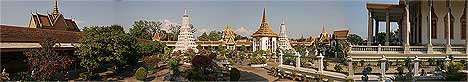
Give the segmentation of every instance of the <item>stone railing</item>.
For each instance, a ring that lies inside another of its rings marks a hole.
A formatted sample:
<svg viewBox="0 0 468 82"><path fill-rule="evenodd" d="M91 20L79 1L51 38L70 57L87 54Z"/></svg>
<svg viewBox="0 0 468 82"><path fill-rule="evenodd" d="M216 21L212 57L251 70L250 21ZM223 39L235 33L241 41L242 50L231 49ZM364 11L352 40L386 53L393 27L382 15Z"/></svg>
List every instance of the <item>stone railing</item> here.
<svg viewBox="0 0 468 82"><path fill-rule="evenodd" d="M428 52L428 47L424 46L409 46L409 47L408 51L405 51L405 47L403 46L366 46L353 45L352 44L350 53L358 53L381 54L385 54L385 53L389 54L396 53L402 53L406 52L411 53L424 53ZM458 53L463 54L466 52L466 48L462 46L453 46L451 47L452 51L451 53ZM435 46L433 47L432 48L432 52L445 53L446 53L446 47L444 46Z"/></svg>

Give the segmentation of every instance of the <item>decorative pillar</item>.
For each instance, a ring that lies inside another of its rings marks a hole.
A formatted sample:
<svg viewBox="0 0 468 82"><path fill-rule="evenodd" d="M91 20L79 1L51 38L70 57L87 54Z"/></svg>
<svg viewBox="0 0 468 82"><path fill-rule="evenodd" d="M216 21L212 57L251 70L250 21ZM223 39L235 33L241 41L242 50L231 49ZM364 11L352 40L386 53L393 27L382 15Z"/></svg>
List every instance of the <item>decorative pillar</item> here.
<svg viewBox="0 0 468 82"><path fill-rule="evenodd" d="M323 61L324 55L323 57L322 53L318 53L321 54L317 57L320 59L319 62L320 63L319 68L319 73L322 74L323 74L323 68L324 70Z"/></svg>
<svg viewBox="0 0 468 82"><path fill-rule="evenodd" d="M390 33L391 35L390 30L390 15L388 9L386 12L386 36L385 41L386 39L385 44L387 46L389 46L390 40Z"/></svg>
<svg viewBox="0 0 468 82"><path fill-rule="evenodd" d="M283 55L284 55L282 51L280 50L279 56L280 54L279 60L279 64L280 62L279 67L282 67L283 63Z"/></svg>
<svg viewBox="0 0 468 82"><path fill-rule="evenodd" d="M253 44L252 42L252 49L254 53L256 50L256 45L257 47L256 42L256 38L253 38L252 40Z"/></svg>
<svg viewBox="0 0 468 82"><path fill-rule="evenodd" d="M450 6L451 8L450 1L451 0L447 0L448 11L447 14L447 26L448 26L446 30L447 30L446 33L447 31L446 44L446 54L450 54L452 52L451 43L451 34L450 36L451 32L450 33L451 28L449 27L453 26L451 24L451 10Z"/></svg>
<svg viewBox="0 0 468 82"><path fill-rule="evenodd" d="M404 18L406 18L405 23L406 21L405 36L404 51L404 53L408 53L410 50L410 46L409 42L410 36L409 36L411 24L410 21L410 16L409 11L410 13L409 6L409 2L410 1L406 2L406 6L405 9L406 13L406 17Z"/></svg>
<svg viewBox="0 0 468 82"><path fill-rule="evenodd" d="M296 59L296 67L300 67L300 62L301 64L300 59L301 55L297 52L295 53Z"/></svg>
<svg viewBox="0 0 468 82"><path fill-rule="evenodd" d="M372 45L372 42L376 40L373 39L373 34L374 36L373 31L373 22L372 15L370 11L368 11L368 40L367 44L368 46Z"/></svg>
<svg viewBox="0 0 468 82"><path fill-rule="evenodd" d="M381 77L380 81L385 81L386 77L385 74L386 68L385 70L386 66L386 62L387 60L385 56L383 54L382 57L379 61L380 61L381 68L380 72L381 70L381 76L379 77Z"/></svg>
<svg viewBox="0 0 468 82"><path fill-rule="evenodd" d="M353 65L352 62L353 64L351 56L347 56L348 68L348 77L346 78L351 79L353 79L354 73Z"/></svg>
<svg viewBox="0 0 468 82"><path fill-rule="evenodd" d="M444 58L445 62L444 60L445 67L444 65L444 70L447 70L449 64L449 60L450 61L452 60L448 57L450 56L446 56L445 60Z"/></svg>
<svg viewBox="0 0 468 82"><path fill-rule="evenodd" d="M413 60L414 62L414 67L413 71L414 75L412 76L418 76L419 74L419 64L420 60L418 56L415 56L415 59Z"/></svg>
<svg viewBox="0 0 468 82"><path fill-rule="evenodd" d="M378 44L377 53L378 55L381 51L381 44Z"/></svg>
<svg viewBox="0 0 468 82"><path fill-rule="evenodd" d="M428 32L428 36L427 34L428 38L427 36L428 40L427 47L427 54L432 54L433 53L432 42L432 0L429 0L429 9L428 7L429 11L428 15L429 13L428 18L428 27L429 25Z"/></svg>
<svg viewBox="0 0 468 82"><path fill-rule="evenodd" d="M465 51L466 49L466 53L468 56L468 38L465 38L465 43L466 47ZM466 0L465 1L465 8L468 9L468 1ZM464 37L468 37L468 33L467 33L466 32L468 32L468 30L468 29L464 29L467 30L465 32L466 34L465 34L466 36ZM468 20L468 16L464 16L466 17L465 20ZM466 11L464 12L468 14L468 10L464 10ZM468 21L464 21L467 23L465 24L468 24ZM468 82L468 77L467 80ZM467 27L468 27L468 26L467 26Z"/></svg>

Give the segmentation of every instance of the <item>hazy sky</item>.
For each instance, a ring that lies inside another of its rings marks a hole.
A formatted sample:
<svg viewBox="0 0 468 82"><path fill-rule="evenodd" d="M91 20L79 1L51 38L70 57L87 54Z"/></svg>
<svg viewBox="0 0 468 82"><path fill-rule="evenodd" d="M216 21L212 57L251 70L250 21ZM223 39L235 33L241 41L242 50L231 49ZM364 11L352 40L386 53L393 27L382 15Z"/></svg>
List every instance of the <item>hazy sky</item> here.
<svg viewBox="0 0 468 82"><path fill-rule="evenodd" d="M321 31L324 24L328 29L329 34L332 30L345 29L349 29L351 33L355 33L367 39L367 16L366 3L374 3L397 4L399 0L373 0L369 1L361 0L298 0L291 1L271 0L266 1L262 0L219 0L166 0L59 0L59 10L63 13L66 18L73 18L78 24L80 28L88 26L118 24L123 26L128 30L136 20L151 20L164 22L165 25L181 23L184 8L188 8L189 12L190 22L196 27L197 31L196 36L203 32L208 32L213 30L222 31L228 23L236 33L249 36L253 32L260 26L263 8L266 7L267 11L267 19L271 28L277 33L279 33L279 25L284 17L286 21L287 35L292 38L298 38L302 36L317 36ZM31 14L36 12L44 14L52 12L53 4L53 0L1 0L0 9L0 24L23 26L27 26ZM384 31L385 25L383 22L380 30ZM392 28L397 27L393 23Z"/></svg>

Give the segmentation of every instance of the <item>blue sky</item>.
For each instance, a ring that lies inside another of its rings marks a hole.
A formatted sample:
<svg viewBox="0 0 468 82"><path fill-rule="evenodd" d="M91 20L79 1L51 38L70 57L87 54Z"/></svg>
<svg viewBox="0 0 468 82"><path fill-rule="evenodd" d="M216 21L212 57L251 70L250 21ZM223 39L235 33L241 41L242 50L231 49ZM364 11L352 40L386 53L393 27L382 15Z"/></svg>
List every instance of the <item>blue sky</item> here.
<svg viewBox="0 0 468 82"><path fill-rule="evenodd" d="M271 1L257 0L224 0L222 1L212 0L126 0L59 0L59 10L63 13L66 18L73 18L78 24L80 28L88 26L118 24L124 26L128 30L135 20L151 20L164 22L165 25L181 23L184 8L189 9L190 22L197 28L196 36L203 32L208 32L213 30L222 31L228 23L236 33L250 36L250 33L255 31L259 27L261 20L263 7L267 7L267 19L271 28L279 34L279 28L282 18L286 19L287 35L292 38L298 38L302 36L317 36L321 31L323 25L327 26L329 34L332 30L345 29L349 29L351 33L355 33L366 39L367 33L367 12L364 5L368 2L373 3L398 4L398 0L372 0L368 1L362 0L297 0L290 1L275 0ZM53 0L2 0L0 3L0 24L23 26L27 26L31 12L36 12L44 14L52 12ZM384 31L385 24L382 22L380 31ZM397 27L393 23L392 28Z"/></svg>

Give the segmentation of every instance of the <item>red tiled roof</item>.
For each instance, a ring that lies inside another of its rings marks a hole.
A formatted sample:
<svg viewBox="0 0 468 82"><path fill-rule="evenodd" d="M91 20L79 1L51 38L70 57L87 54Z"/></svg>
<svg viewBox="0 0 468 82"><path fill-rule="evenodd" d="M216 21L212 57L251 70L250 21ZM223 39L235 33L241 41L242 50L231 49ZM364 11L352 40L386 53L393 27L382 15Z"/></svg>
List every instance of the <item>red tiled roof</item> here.
<svg viewBox="0 0 468 82"><path fill-rule="evenodd" d="M58 30L44 29L32 28L16 26L0 25L0 42L38 42L44 38L45 36L49 36L55 39L57 41L55 42L68 43L79 43L79 39L85 34L83 32L65 31Z"/></svg>

